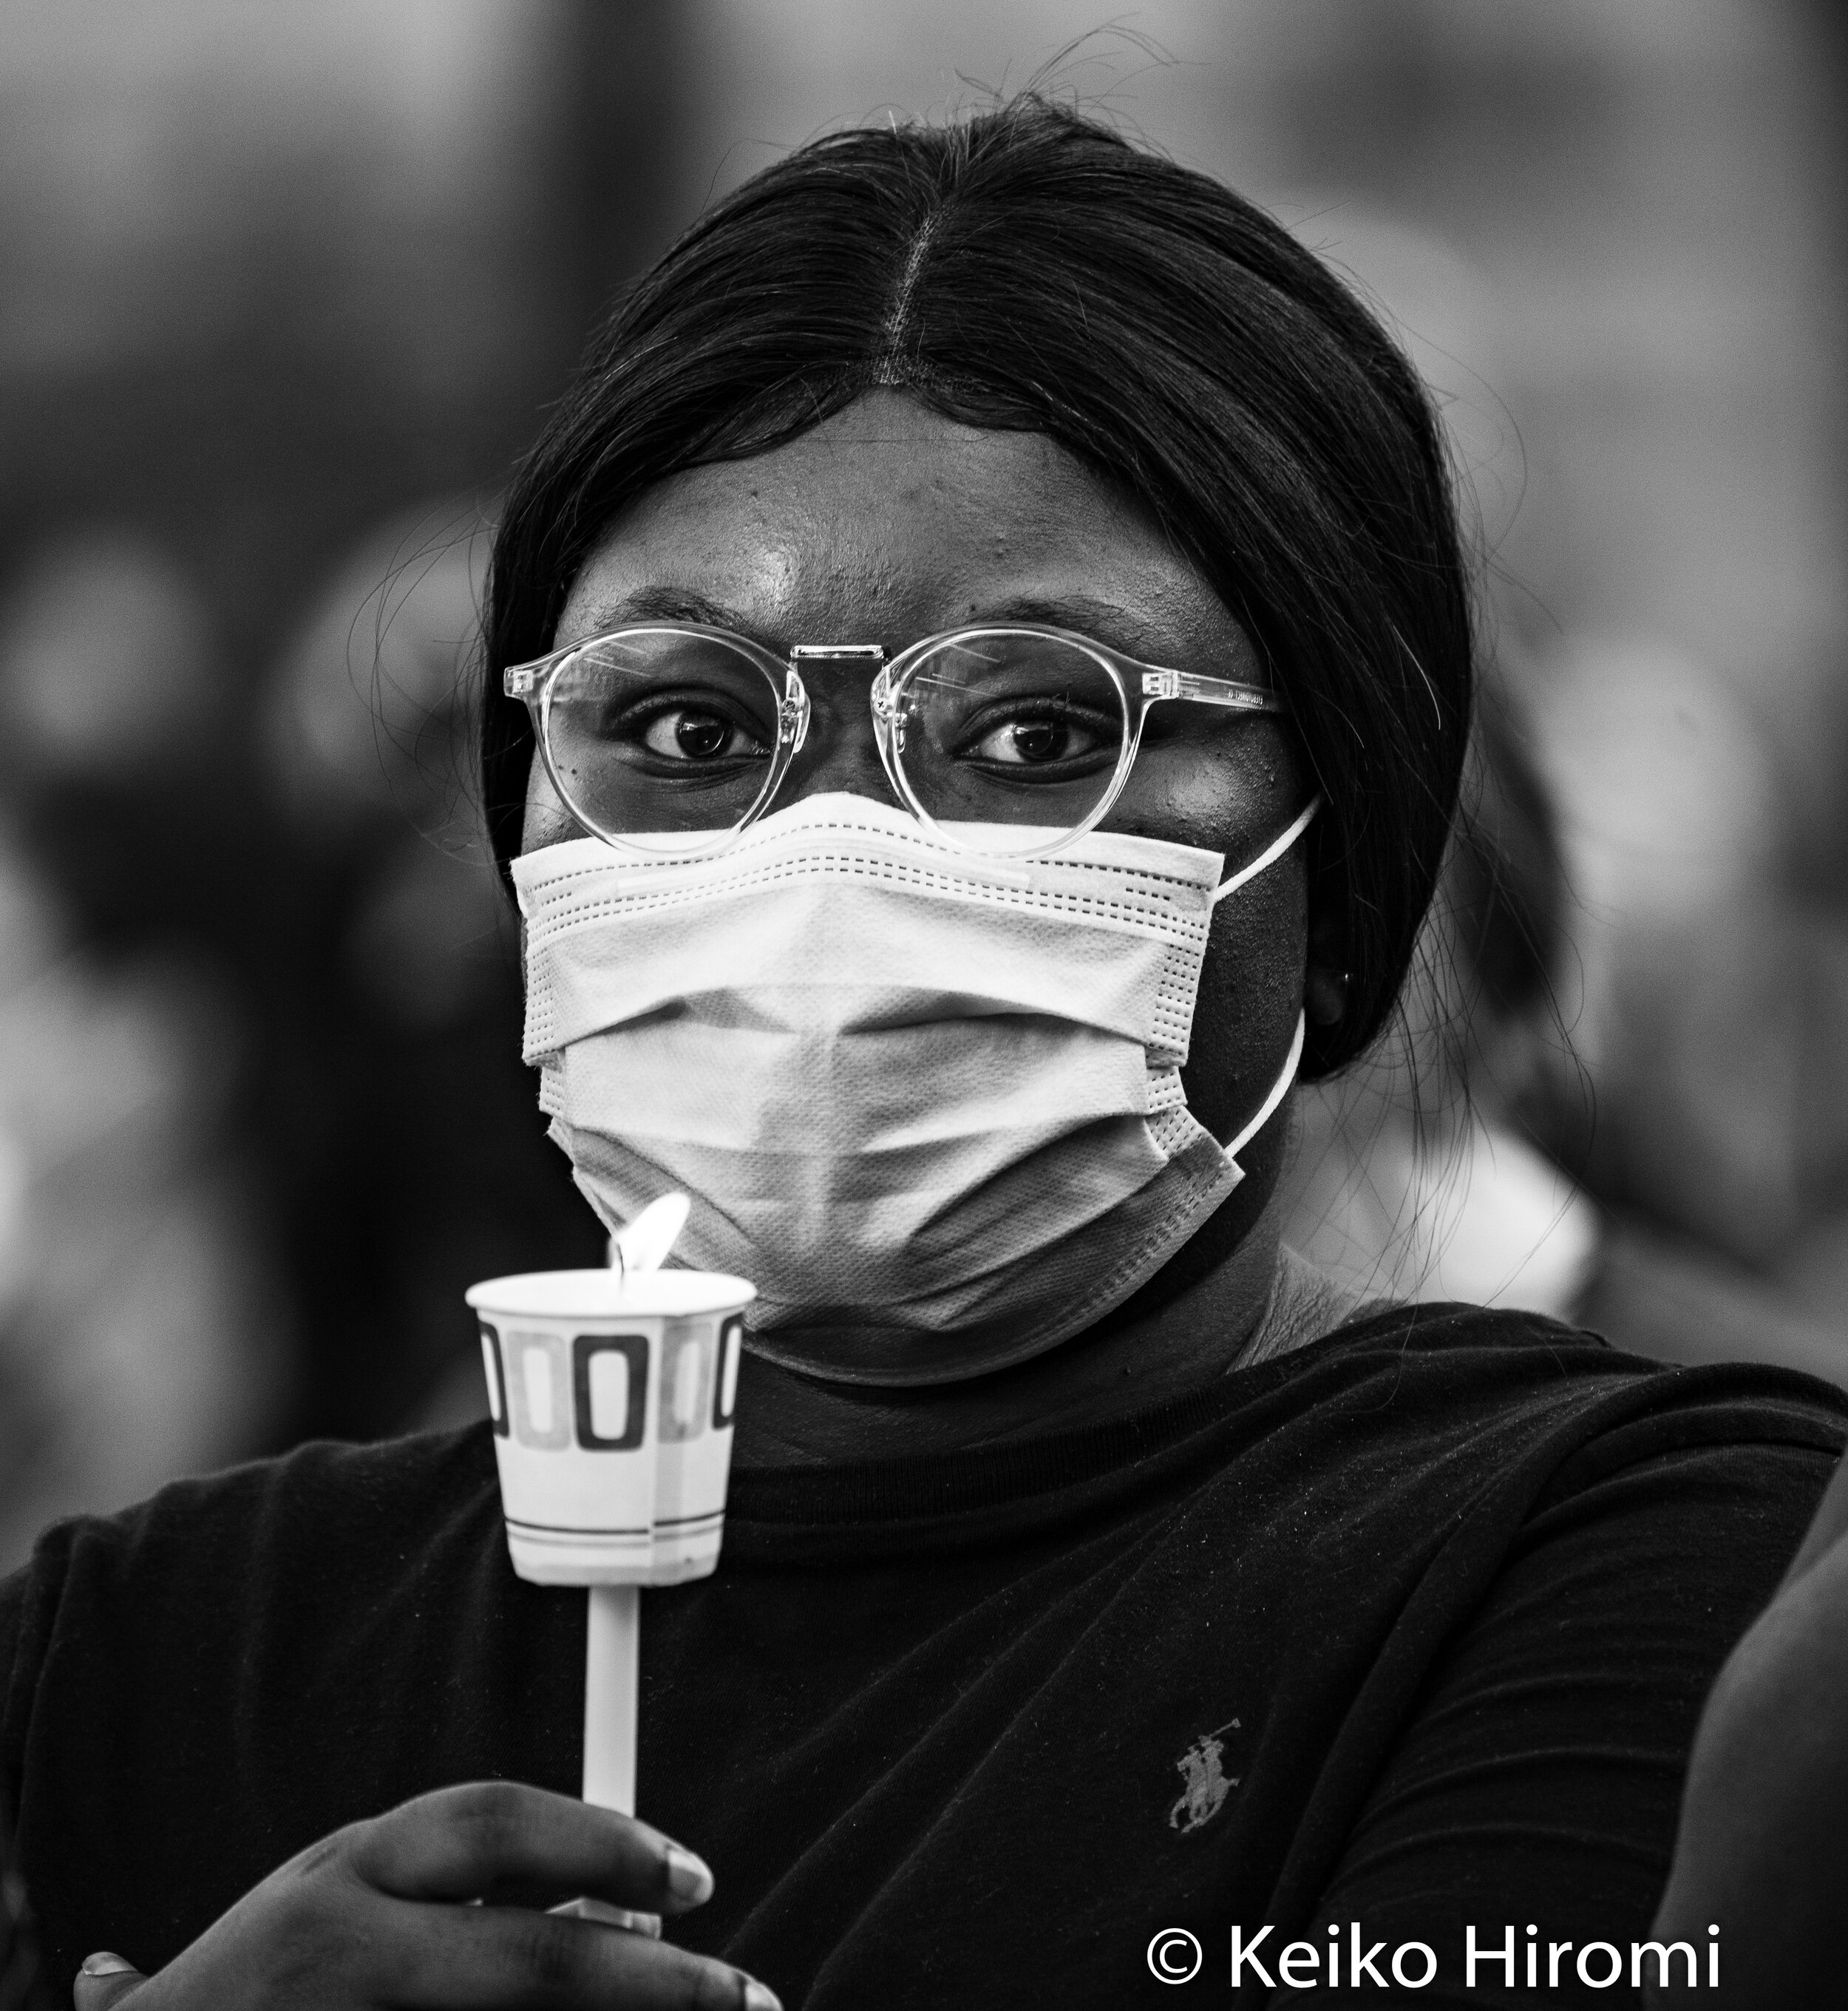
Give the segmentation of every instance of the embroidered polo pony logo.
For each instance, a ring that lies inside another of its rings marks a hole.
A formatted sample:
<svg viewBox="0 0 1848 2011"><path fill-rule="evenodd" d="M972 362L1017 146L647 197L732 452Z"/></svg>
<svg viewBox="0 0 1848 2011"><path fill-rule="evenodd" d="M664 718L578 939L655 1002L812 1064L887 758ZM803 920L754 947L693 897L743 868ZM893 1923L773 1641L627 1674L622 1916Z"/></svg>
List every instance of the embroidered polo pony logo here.
<svg viewBox="0 0 1848 2011"><path fill-rule="evenodd" d="M1221 1734L1239 1728L1239 1721L1236 1718L1196 1740L1175 1764L1183 1779L1183 1790L1169 1811L1169 1826L1184 1835L1200 1828L1217 1814L1240 1777L1226 1775L1222 1767L1224 1748Z"/></svg>

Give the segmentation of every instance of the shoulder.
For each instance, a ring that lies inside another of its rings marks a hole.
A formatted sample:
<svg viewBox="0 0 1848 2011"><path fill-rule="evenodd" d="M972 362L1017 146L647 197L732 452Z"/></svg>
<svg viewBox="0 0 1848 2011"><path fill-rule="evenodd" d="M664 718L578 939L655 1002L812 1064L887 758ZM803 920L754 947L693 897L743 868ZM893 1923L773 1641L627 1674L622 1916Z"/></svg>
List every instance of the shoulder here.
<svg viewBox="0 0 1848 2011"><path fill-rule="evenodd" d="M489 1430L484 1425L362 1446L317 1440L276 1458L171 1484L140 1504L110 1517L78 1517L52 1526L39 1540L30 1571L69 1571L79 1564L136 1569L163 1568L198 1575L224 1564L244 1564L261 1554L311 1547L325 1557L338 1550L343 1569L376 1568L403 1548L390 1538L414 1526L425 1542L495 1489L495 1470Z"/></svg>
<svg viewBox="0 0 1848 2011"><path fill-rule="evenodd" d="M1413 1458L1465 1464L1488 1479L1519 1466L1606 1469L1694 1446L1780 1446L1836 1459L1848 1439L1848 1393L1810 1375L1754 1364L1715 1364L1692 1369L1626 1354L1597 1335L1541 1315L1466 1305L1401 1305L1372 1309L1269 1368L1286 1374L1299 1418L1320 1433L1359 1429Z"/></svg>
<svg viewBox="0 0 1848 2011"><path fill-rule="evenodd" d="M1698 1411L1753 1433L1789 1432L1839 1450L1848 1430L1848 1392L1801 1372L1750 1363L1686 1366L1653 1360L1615 1348L1599 1335L1538 1314L1451 1303L1369 1307L1290 1360L1313 1379L1318 1369L1336 1381L1370 1387L1388 1383L1403 1408L1454 1408L1464 1413L1514 1411L1539 1418L1562 1417L1585 1411Z"/></svg>
<svg viewBox="0 0 1848 2011"><path fill-rule="evenodd" d="M1745 1364L1683 1368L1625 1354L1594 1334L1537 1315L1446 1304L1370 1308L1320 1339L1229 1379L1249 1385L1241 1404L1249 1441L1281 1436L1292 1443L1297 1471L1318 1470L1338 1493L1403 1483L1448 1508L1487 1495L1531 1505L1551 1489L1589 1483L1598 1474L1696 1448L1732 1447L1758 1461L1776 1487L1793 1450L1804 1472L1823 1474L1848 1440L1848 1396L1834 1386L1796 1372Z"/></svg>
<svg viewBox="0 0 1848 2011"><path fill-rule="evenodd" d="M585 1604L517 1580L507 1558L490 1430L483 1427L364 1447L315 1443L280 1458L169 1488L123 1515L73 1521L47 1532L27 1568L0 1586L0 1797L11 1800L51 1946L69 1963L104 1942L141 1953L151 1970L169 1958L279 1863L343 1825L445 1783L501 1774L565 1789L575 1770Z"/></svg>
<svg viewBox="0 0 1848 2011"><path fill-rule="evenodd" d="M485 1553L492 1561L499 1510L490 1433L484 1426L366 1446L313 1442L283 1457L171 1485L139 1505L111 1517L80 1517L55 1525L41 1537L28 1564L0 1584L0 1717L14 1721L40 1672L62 1644L133 1643L138 1660L157 1644L182 1661L219 1646L287 1608L307 1628L396 1600L419 1584L478 1568Z"/></svg>

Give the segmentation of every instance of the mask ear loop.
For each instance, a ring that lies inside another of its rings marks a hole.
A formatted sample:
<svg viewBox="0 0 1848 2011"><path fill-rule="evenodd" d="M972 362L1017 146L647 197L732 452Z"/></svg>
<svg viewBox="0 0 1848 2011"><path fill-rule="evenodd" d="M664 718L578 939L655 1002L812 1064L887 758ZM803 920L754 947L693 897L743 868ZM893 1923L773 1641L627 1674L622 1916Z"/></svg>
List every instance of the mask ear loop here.
<svg viewBox="0 0 1848 2011"><path fill-rule="evenodd" d="M1257 1112L1224 1149L1228 1159L1235 1162L1239 1153L1258 1134L1273 1116L1293 1083L1298 1070L1306 1039L1306 1013L1300 1009L1289 1054L1279 1077Z"/></svg>
<svg viewBox="0 0 1848 2011"><path fill-rule="evenodd" d="M1254 860L1217 887L1210 899L1214 906L1282 857L1305 832L1322 806L1323 798L1318 792L1295 821Z"/></svg>
<svg viewBox="0 0 1848 2011"><path fill-rule="evenodd" d="M1224 1149L1228 1159L1235 1162L1238 1154L1260 1132L1274 1113L1295 1079L1306 1040L1306 1013L1299 1009L1290 1052L1279 1076L1256 1113ZM1213 906L1280 860L1306 831L1321 807L1323 799L1318 792L1295 820L1259 857L1221 884L1212 895Z"/></svg>

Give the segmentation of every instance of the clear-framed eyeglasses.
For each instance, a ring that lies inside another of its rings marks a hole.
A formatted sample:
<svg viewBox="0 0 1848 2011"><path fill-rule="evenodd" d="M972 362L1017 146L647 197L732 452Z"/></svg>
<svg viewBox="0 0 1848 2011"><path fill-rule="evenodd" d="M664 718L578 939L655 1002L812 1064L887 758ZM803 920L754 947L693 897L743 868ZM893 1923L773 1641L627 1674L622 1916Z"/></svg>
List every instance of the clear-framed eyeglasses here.
<svg viewBox="0 0 1848 2011"><path fill-rule="evenodd" d="M720 853L770 806L808 733L812 707L802 674L833 667L870 669L872 719L880 758L896 794L925 828L961 849L1026 857L1055 854L1102 821L1130 778L1151 708L1171 700L1254 716L1285 713L1276 694L1256 685L1146 664L1074 632L1034 625L972 625L924 638L887 661L880 645L801 645L784 657L734 632L695 623L660 622L615 628L504 671L504 692L528 703L545 768L560 799L582 828L619 849L656 857L693 858Z"/></svg>

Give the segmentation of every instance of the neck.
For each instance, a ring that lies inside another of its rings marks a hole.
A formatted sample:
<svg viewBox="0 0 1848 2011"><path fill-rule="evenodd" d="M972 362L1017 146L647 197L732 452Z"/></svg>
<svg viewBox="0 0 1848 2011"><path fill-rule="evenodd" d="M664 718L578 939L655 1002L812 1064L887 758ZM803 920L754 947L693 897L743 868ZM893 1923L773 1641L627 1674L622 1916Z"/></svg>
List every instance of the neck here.
<svg viewBox="0 0 1848 2011"><path fill-rule="evenodd" d="M1189 1394L1236 1367L1281 1353L1330 1331L1352 1313L1354 1301L1280 1245L1280 1198L1274 1194L1227 1256L1164 1304L1117 1323L1109 1320L1032 1360L990 1376L924 1388L877 1389L823 1382L750 1357L741 1374L735 1462L740 1468L829 1465L998 1448L1108 1421Z"/></svg>

